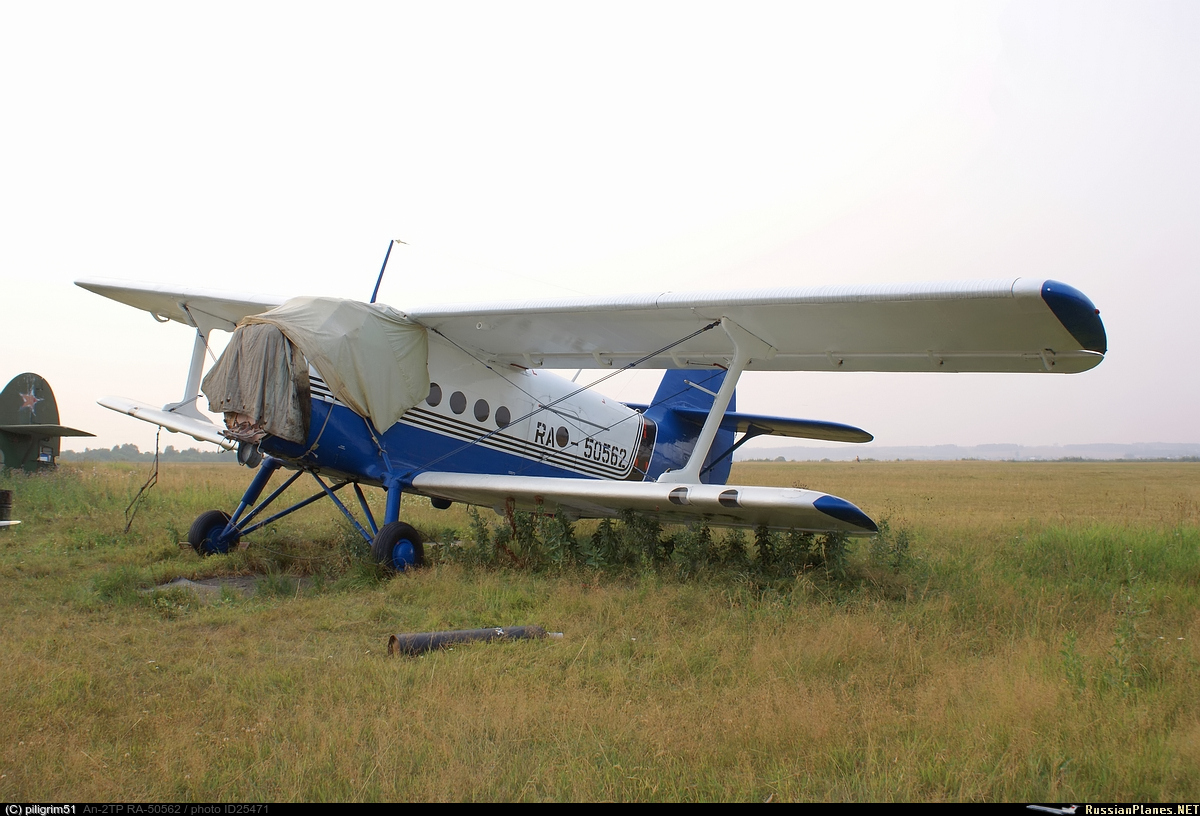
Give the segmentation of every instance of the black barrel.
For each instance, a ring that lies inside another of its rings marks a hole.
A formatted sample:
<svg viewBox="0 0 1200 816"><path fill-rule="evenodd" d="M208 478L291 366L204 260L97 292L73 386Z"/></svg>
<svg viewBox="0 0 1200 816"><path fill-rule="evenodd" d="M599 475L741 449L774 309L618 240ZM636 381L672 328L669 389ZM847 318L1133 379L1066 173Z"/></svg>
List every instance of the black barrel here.
<svg viewBox="0 0 1200 816"><path fill-rule="evenodd" d="M13 499L13 492L10 490L0 490L0 521L7 521L11 519Z"/></svg>
<svg viewBox="0 0 1200 816"><path fill-rule="evenodd" d="M455 644L476 641L510 640L546 637L547 633L541 626L519 626L517 627L499 627L479 629L399 634L390 635L388 646L388 654L415 654Z"/></svg>

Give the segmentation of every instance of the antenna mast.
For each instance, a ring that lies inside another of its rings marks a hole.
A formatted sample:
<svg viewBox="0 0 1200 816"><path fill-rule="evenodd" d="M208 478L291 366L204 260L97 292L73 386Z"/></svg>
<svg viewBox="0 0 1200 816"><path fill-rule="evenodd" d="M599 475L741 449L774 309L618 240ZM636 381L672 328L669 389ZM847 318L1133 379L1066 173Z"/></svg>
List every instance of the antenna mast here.
<svg viewBox="0 0 1200 816"><path fill-rule="evenodd" d="M392 239L389 244L375 287L369 302L373 304L376 302L377 296L388 261L390 257L390 253L395 243L405 244L406 243L398 239Z"/></svg>

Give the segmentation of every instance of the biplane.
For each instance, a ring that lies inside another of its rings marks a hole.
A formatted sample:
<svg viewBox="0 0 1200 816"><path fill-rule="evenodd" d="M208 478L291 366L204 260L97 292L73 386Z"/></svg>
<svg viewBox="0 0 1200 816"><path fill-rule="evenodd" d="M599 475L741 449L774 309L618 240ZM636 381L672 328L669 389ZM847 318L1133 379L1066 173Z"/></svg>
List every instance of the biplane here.
<svg viewBox="0 0 1200 816"><path fill-rule="evenodd" d="M200 554L224 553L263 526L325 497L332 501L371 546L375 559L399 571L423 560L421 534L400 519L402 493L425 496L439 509L458 502L512 512L562 513L571 518L609 517L630 509L669 521L870 535L878 528L868 515L845 499L812 490L727 484L733 452L750 438L767 435L859 443L873 439L862 429L834 422L768 416L736 410L735 388L744 371L971 372L1078 373L1099 365L1107 350L1106 332L1094 304L1080 291L1056 281L1021 278L991 281L692 292L445 305L402 312L381 304L312 297L284 299L106 280L81 280L78 286L196 331L181 401L158 407L118 396L99 400L103 406L238 452L239 462L258 469L236 508L205 511L191 526L188 540ZM648 404L623 404L551 371L664 369L656 395ZM287 487L306 474L317 483L312 496L265 515ZM234 332L224 352L206 375L202 369L211 331ZM383 519L377 524L362 489L366 485L387 491ZM211 412L225 415L222 428L196 408L202 387ZM292 472L263 499L275 471ZM346 488L356 497L359 515L350 509Z"/></svg>

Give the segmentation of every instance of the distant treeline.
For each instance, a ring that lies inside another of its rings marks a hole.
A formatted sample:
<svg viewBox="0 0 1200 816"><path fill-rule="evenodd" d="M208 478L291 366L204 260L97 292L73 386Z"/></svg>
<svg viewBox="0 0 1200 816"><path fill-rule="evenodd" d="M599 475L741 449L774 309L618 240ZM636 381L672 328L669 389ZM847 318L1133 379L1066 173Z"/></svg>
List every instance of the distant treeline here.
<svg viewBox="0 0 1200 816"><path fill-rule="evenodd" d="M154 458L154 451L141 452L135 444L125 444L106 449L100 448L96 449L86 448L82 452L70 451L63 451L58 458L62 462L151 462ZM212 451L202 451L194 447L178 451L173 445L168 445L158 454L161 462L230 463L235 465L237 461L235 452L222 450Z"/></svg>

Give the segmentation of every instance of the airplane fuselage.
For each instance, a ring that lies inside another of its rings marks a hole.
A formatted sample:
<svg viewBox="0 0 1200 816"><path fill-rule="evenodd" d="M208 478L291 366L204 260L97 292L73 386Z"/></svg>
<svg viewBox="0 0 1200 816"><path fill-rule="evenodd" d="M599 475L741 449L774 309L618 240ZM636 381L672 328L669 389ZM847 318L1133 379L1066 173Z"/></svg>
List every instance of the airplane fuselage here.
<svg viewBox="0 0 1200 816"><path fill-rule="evenodd" d="M666 469L680 467L691 453L697 428L688 428L683 438L664 438L653 418L544 370L485 364L447 343L432 340L429 349L430 394L399 421L382 433L337 399L317 373L310 369L312 408L308 441L302 446L269 435L260 445L263 452L297 466L378 486L397 479L406 490L419 472L429 471L642 481L655 478ZM711 480L723 482L729 466L714 468Z"/></svg>

